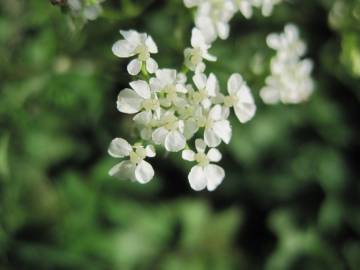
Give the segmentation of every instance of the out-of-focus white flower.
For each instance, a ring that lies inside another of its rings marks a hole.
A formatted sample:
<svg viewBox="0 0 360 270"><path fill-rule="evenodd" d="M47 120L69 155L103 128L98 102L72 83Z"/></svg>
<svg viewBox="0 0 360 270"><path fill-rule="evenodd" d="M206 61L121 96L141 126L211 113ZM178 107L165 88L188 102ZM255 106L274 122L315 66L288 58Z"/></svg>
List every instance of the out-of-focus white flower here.
<svg viewBox="0 0 360 270"><path fill-rule="evenodd" d="M111 176L116 176L120 178L129 179L144 184L148 182L152 179L154 175L154 171L150 163L144 160L147 157L153 157L156 155L154 147L151 145L146 146L145 148L141 145L137 145L131 146L125 139L121 138L115 138L110 144L108 152L112 157L118 158L122 158L129 157L129 159L122 161L110 169L109 174Z"/></svg>
<svg viewBox="0 0 360 270"><path fill-rule="evenodd" d="M313 64L311 60L307 59L301 60L306 50L306 47L304 43L299 37L299 30L295 25L289 24L285 26L285 29L282 34L270 34L267 39L267 43L270 48L276 50L276 54L271 61L271 74L266 79L266 85L261 89L260 94L263 101L268 104L274 104L279 102L296 104L307 100L314 90L314 84L311 75Z"/></svg>
<svg viewBox="0 0 360 270"><path fill-rule="evenodd" d="M239 73L235 73L230 76L227 84L227 88L229 95L224 97L224 105L227 107L233 107L235 114L241 123L246 123L254 117L256 110L256 106L253 97L249 88L246 83L243 79Z"/></svg>
<svg viewBox="0 0 360 270"><path fill-rule="evenodd" d="M191 8L196 7L197 9L195 15L195 25L201 32L204 37L206 42L210 44L215 41L218 37L221 39L227 39L229 35L229 23L238 10L248 19L252 17L253 13L253 8L260 8L263 16L267 16L271 15L274 6L283 1L284 0L184 0L185 7Z"/></svg>
<svg viewBox="0 0 360 270"><path fill-rule="evenodd" d="M255 1L251 0L235 0L235 2L239 10L243 15L244 17L248 19L252 17L253 13L253 11L252 9L254 4L253 2Z"/></svg>
<svg viewBox="0 0 360 270"><path fill-rule="evenodd" d="M151 54L154 54L158 52L158 49L156 45L151 36L150 36L145 33L138 33L137 31L133 30L126 31L120 30L120 32L124 39L118 40L112 47L112 52L117 56L121 58L126 58L138 56L130 62L127 67L129 74L133 75L137 75L140 71L144 63L146 68L149 73L153 73L157 70L158 66L157 62L152 58L151 59Z"/></svg>
<svg viewBox="0 0 360 270"><path fill-rule="evenodd" d="M211 46L210 45L206 43L205 39L202 33L199 29L193 27L192 31L191 40L191 44L192 48L187 48L184 50L185 62L185 66L189 68L190 70L198 72L202 72L205 70L205 66L203 62L203 58L209 61L216 61L217 58L209 53L208 50L209 50Z"/></svg>
<svg viewBox="0 0 360 270"><path fill-rule="evenodd" d="M196 153L191 150L183 150L182 155L183 159L191 162L195 161L198 163L191 170L188 176L188 178L191 188L196 191L200 191L206 188L210 191L212 191L216 189L218 185L220 185L223 180L225 176L224 170L219 166L210 162L219 162L222 157L221 153L215 148L212 148L205 154L206 146L205 142L201 139L197 139L195 142L195 146L197 151Z"/></svg>
<svg viewBox="0 0 360 270"><path fill-rule="evenodd" d="M253 0L254 7L255 6L261 8L262 14L262 15L266 17L271 15L273 10L274 6L282 2L284 0Z"/></svg>
<svg viewBox="0 0 360 270"><path fill-rule="evenodd" d="M152 139L155 144L159 144L164 146L167 151L172 152L177 152L185 148L186 143L186 139L183 133L184 131L184 122L176 117L173 112L169 111L165 111L161 116L159 123L159 127L154 130L152 134Z"/></svg>
<svg viewBox="0 0 360 270"><path fill-rule="evenodd" d="M227 144L229 143L232 135L232 129L230 123L227 119L229 115L229 111L222 107L221 105L217 104L208 111L208 112L197 117L197 122L198 126L204 128L204 140L206 144L210 147L217 147L222 141Z"/></svg>
<svg viewBox="0 0 360 270"><path fill-rule="evenodd" d="M227 39L229 35L229 22L236 12L237 8L233 0L225 0L221 1L215 0L210 0L206 1L202 1L198 4L198 8L195 17L195 24L197 28L201 31L207 43L211 43L217 39L218 36L221 39Z"/></svg>

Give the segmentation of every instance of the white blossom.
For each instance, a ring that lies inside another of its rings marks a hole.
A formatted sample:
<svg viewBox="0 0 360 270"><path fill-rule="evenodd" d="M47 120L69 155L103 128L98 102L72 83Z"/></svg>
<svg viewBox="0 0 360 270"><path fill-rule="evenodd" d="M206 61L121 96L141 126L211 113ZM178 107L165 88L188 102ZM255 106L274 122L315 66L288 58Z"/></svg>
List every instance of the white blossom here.
<svg viewBox="0 0 360 270"><path fill-rule="evenodd" d="M227 119L229 115L229 111L222 107L222 106L218 104L213 107L206 113L202 114L196 118L198 126L204 128L204 140L206 144L210 147L217 147L222 141L227 144L229 143L232 135L232 129L230 123Z"/></svg>
<svg viewBox="0 0 360 270"><path fill-rule="evenodd" d="M211 45L208 44L205 40L205 38L200 30L196 28L193 28L192 31L191 40L191 44L192 48L186 48L184 51L185 62L185 66L189 68L190 70L198 72L203 72L205 69L205 64L203 63L203 59L210 61L216 61L217 58L209 53L208 50L210 49Z"/></svg>
<svg viewBox="0 0 360 270"><path fill-rule="evenodd" d="M191 162L195 161L198 165L193 166L188 176L188 178L191 188L196 191L200 191L206 188L210 191L215 190L221 183L225 177L225 173L223 169L219 166L210 162L217 162L221 160L222 156L220 152L215 148L210 148L208 152L205 154L206 146L205 142L201 139L197 139L195 142L196 153L191 150L183 150L182 155L183 159Z"/></svg>
<svg viewBox="0 0 360 270"><path fill-rule="evenodd" d="M184 5L189 8L196 8L195 17L195 25L201 32L207 43L211 44L213 42L219 37L221 39L227 39L229 35L230 29L229 24L234 15L239 11L243 14L244 17L248 19L252 17L253 13L253 8L260 8L263 16L270 16L273 10L274 6L282 2L284 0L184 0Z"/></svg>
<svg viewBox="0 0 360 270"><path fill-rule="evenodd" d="M151 145L146 146L145 148L141 145L137 145L131 146L125 139L121 138L115 138L110 144L108 152L112 157L119 158L124 158L128 157L128 160L124 160L119 163L110 169L109 174L111 176L116 176L123 179L129 179L144 184L148 182L152 179L154 175L154 171L150 163L144 160L147 157L152 157L156 156L154 147Z"/></svg>
<svg viewBox="0 0 360 270"><path fill-rule="evenodd" d="M127 67L129 74L133 75L137 75L140 71L143 65L145 64L146 69L149 73L153 73L157 70L158 66L157 62L152 58L151 59L151 54L154 54L158 52L157 46L151 37L145 33L138 33L137 31L133 30L126 31L120 30L120 32L124 39L118 40L112 47L112 52L117 56L121 58L127 58L131 57L136 56L136 58L130 61Z"/></svg>
<svg viewBox="0 0 360 270"><path fill-rule="evenodd" d="M141 80L137 80L130 83L131 89L127 88L121 91L118 96L117 105L117 109L121 112L129 114L132 114L140 112L135 118L134 120L144 124L150 121L152 117L153 113L159 113L160 108L160 104L158 99L155 93L151 91L150 86L146 81Z"/></svg>
<svg viewBox="0 0 360 270"><path fill-rule="evenodd" d="M172 105L176 105L182 102L182 98L179 94L187 93L187 89L185 85L186 81L186 78L184 74L178 72L174 69L160 69L155 72L156 77L150 79L150 83L152 90L162 96L161 100L161 105L166 107L170 107Z"/></svg>
<svg viewBox="0 0 360 270"><path fill-rule="evenodd" d="M159 127L154 130L152 134L152 139L155 144L159 144L164 146L167 151L172 152L177 152L181 150L185 147L186 143L186 139L183 133L184 131L184 122L176 117L172 111L166 111L161 115Z"/></svg>
<svg viewBox="0 0 360 270"><path fill-rule="evenodd" d="M270 67L271 73L266 79L266 85L261 89L260 94L263 101L268 104L274 104L279 102L296 104L307 100L312 93L314 88L314 84L311 75L313 67L312 61L308 59L300 59L306 53L306 47L302 40L299 37L299 30L295 25L289 24L286 25L283 33L277 34L270 34L267 38L267 42L268 46L276 51L276 55L272 58Z"/></svg>
<svg viewBox="0 0 360 270"><path fill-rule="evenodd" d="M227 84L227 88L229 95L224 97L224 105L227 107L233 107L235 114L241 123L246 123L254 117L256 110L256 106L252 95L249 88L246 83L243 79L239 73L235 73L230 76Z"/></svg>

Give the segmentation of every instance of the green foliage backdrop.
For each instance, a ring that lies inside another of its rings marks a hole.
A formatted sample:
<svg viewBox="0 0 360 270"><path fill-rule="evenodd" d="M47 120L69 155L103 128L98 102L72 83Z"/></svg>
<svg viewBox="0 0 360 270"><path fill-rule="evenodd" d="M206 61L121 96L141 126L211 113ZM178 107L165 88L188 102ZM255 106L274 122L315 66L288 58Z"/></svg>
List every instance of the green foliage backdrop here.
<svg viewBox="0 0 360 270"><path fill-rule="evenodd" d="M219 76L223 88L230 73L241 72L257 96L269 71L269 60L273 52L264 45L267 33L280 31L287 22L297 23L309 47L308 54L315 62L316 91L309 102L295 106L265 106L257 97L258 113L250 124L240 125L233 121L233 141L225 147L223 165L227 174L224 183L213 193L196 193L187 185L187 166L175 157L159 155L154 163L156 178L145 186L108 177L107 170L117 162L107 155L107 146L113 137L122 136L131 138L131 119L116 112L115 100L119 90L127 86L126 62L112 55L110 47L120 37L118 30L131 28L150 33L158 45L160 53L155 56L161 67L180 67L183 59L182 50L189 44L190 30L193 24L191 11L185 8L181 0L106 0L103 5L104 11L99 19L82 25L48 1L1 0L0 5L0 269L162 269L166 270L237 269L335 269L359 270L360 261L360 200L359 163L360 35L360 2L356 0L287 1L276 7L273 16L265 19L257 13L251 21L237 15L231 24L230 40L215 42L212 52L220 59L208 67Z"/></svg>

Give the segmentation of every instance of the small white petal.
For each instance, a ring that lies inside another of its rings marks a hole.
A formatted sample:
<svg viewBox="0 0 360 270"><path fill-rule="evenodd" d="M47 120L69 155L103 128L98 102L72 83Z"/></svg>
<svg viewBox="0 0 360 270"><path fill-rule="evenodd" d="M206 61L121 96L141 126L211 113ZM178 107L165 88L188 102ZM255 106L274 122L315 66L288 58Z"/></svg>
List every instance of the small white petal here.
<svg viewBox="0 0 360 270"><path fill-rule="evenodd" d="M141 61L137 59L133 59L132 62L131 60L127 67L127 70L129 74L134 76L138 74L139 74L139 73L141 69L141 65L142 65Z"/></svg>
<svg viewBox="0 0 360 270"><path fill-rule="evenodd" d="M154 53L152 54L158 53L158 49L156 44L152 38L151 36L148 36L146 39L145 43L150 53Z"/></svg>
<svg viewBox="0 0 360 270"><path fill-rule="evenodd" d="M245 123L249 121L254 117L256 110L256 105L253 103L237 103L239 104L235 104L234 108L235 114L241 123Z"/></svg>
<svg viewBox="0 0 360 270"><path fill-rule="evenodd" d="M192 30L191 41L191 45L193 48L197 48L197 47L201 48L207 45L206 44L204 37L201 32L198 28L194 27Z"/></svg>
<svg viewBox="0 0 360 270"><path fill-rule="evenodd" d="M146 61L146 70L150 73L152 74L155 73L158 68L158 65L156 61L152 58L148 58Z"/></svg>
<svg viewBox="0 0 360 270"><path fill-rule="evenodd" d="M113 44L112 49L113 54L117 56L117 57L124 58L130 57L134 55L134 48L128 41L124 40L119 40Z"/></svg>
<svg viewBox="0 0 360 270"><path fill-rule="evenodd" d="M210 74L207 80L206 85L206 90L208 95L212 97L214 97L216 96L217 82L218 84L217 79L213 73L210 73Z"/></svg>
<svg viewBox="0 0 360 270"><path fill-rule="evenodd" d="M219 166L214 164L210 164L204 167L204 174L206 175L207 183L207 188L209 191L213 191L220 185L223 180L225 176L225 171Z"/></svg>
<svg viewBox="0 0 360 270"><path fill-rule="evenodd" d="M264 87L260 92L260 96L262 99L264 103L269 104L275 104L279 102L280 98L280 94L278 90L272 87Z"/></svg>
<svg viewBox="0 0 360 270"><path fill-rule="evenodd" d="M167 151L172 152L177 152L181 150L185 147L186 143L186 140L183 134L182 134L178 131L174 130L174 131L169 132L165 139L165 147Z"/></svg>
<svg viewBox="0 0 360 270"><path fill-rule="evenodd" d="M197 88L197 89L201 90L199 89L205 89L207 80L206 77L206 75L202 73L198 73L193 76L193 80Z"/></svg>
<svg viewBox="0 0 360 270"><path fill-rule="evenodd" d="M152 113L149 111L144 111L135 115L133 119L137 124L145 126L149 124L152 118Z"/></svg>
<svg viewBox="0 0 360 270"><path fill-rule="evenodd" d="M190 150L183 150L182 153L182 159L189 161L194 161L195 159L195 155L194 151Z"/></svg>
<svg viewBox="0 0 360 270"><path fill-rule="evenodd" d="M148 145L148 147L147 145L145 149L146 153L146 156L149 157L155 157L156 155L155 149L153 145Z"/></svg>
<svg viewBox="0 0 360 270"><path fill-rule="evenodd" d="M196 191L200 191L204 189L207 185L207 180L204 171L202 167L197 165L197 166L192 167L192 168L188 176L188 178L191 188Z"/></svg>
<svg viewBox="0 0 360 270"><path fill-rule="evenodd" d="M159 144L164 145L165 143L166 136L168 135L169 131L163 127L158 127L160 128L155 129L153 133L152 134L152 140L153 140L155 144Z"/></svg>
<svg viewBox="0 0 360 270"><path fill-rule="evenodd" d="M206 128L204 132L204 140L207 146L208 145L210 147L217 147L221 142L221 138L216 135L214 131L210 128Z"/></svg>
<svg viewBox="0 0 360 270"><path fill-rule="evenodd" d="M214 131L217 136L219 137L227 144L230 142L232 134L232 131L230 123L228 120L221 120L223 121L218 121L214 123L213 128Z"/></svg>
<svg viewBox="0 0 360 270"><path fill-rule="evenodd" d="M202 153L205 152L206 148L206 144L204 140L202 139L196 139L195 142L195 147L197 151Z"/></svg>
<svg viewBox="0 0 360 270"><path fill-rule="evenodd" d="M233 95L239 91L244 82L240 74L236 73L235 73L231 75L228 81L227 86L228 93L231 95Z"/></svg>
<svg viewBox="0 0 360 270"><path fill-rule="evenodd" d="M202 57L207 60L212 62L217 61L217 57L216 56L209 54L207 51L203 53Z"/></svg>
<svg viewBox="0 0 360 270"><path fill-rule="evenodd" d="M143 160L139 162L140 163L136 166L135 173L135 177L138 182L142 184L144 184L148 182L152 179L154 175L154 171L150 163L147 162Z"/></svg>
<svg viewBox="0 0 360 270"><path fill-rule="evenodd" d="M134 90L137 94L145 99L149 99L151 96L150 87L146 81L141 80L137 80L137 81L130 82L130 85Z"/></svg>
<svg viewBox="0 0 360 270"><path fill-rule="evenodd" d="M134 30L130 30L126 31L124 30L120 30L121 35L131 44L135 47L140 44L141 38L141 34Z"/></svg>
<svg viewBox="0 0 360 270"><path fill-rule="evenodd" d="M119 178L119 179L123 179L135 180L135 164L134 164L128 160L118 163L109 170L109 175L112 176Z"/></svg>
<svg viewBox="0 0 360 270"><path fill-rule="evenodd" d="M215 121L220 120L222 118L223 112L221 105L218 104L211 108L210 112L209 110L209 115L210 119L214 120Z"/></svg>
<svg viewBox="0 0 360 270"><path fill-rule="evenodd" d="M119 93L117 101L117 109L121 112L129 114L131 114L139 112L141 108L143 100L136 92L130 89L124 89Z"/></svg>
<svg viewBox="0 0 360 270"><path fill-rule="evenodd" d="M184 136L188 139L192 138L194 134L198 131L199 128L197 122L195 120L189 119L191 120L185 120L184 123Z"/></svg>
<svg viewBox="0 0 360 270"><path fill-rule="evenodd" d="M218 24L216 25L219 37L219 38L224 40L228 38L230 29L229 24L224 22L218 22L220 23L216 23Z"/></svg>
<svg viewBox="0 0 360 270"><path fill-rule="evenodd" d="M222 156L222 155L219 150L215 148L211 148L208 152L207 154L207 158L212 162L219 162L221 160Z"/></svg>
<svg viewBox="0 0 360 270"><path fill-rule="evenodd" d="M116 138L111 141L108 151L109 155L116 158L122 158L129 155L132 150L132 148L131 146L125 139L121 138Z"/></svg>

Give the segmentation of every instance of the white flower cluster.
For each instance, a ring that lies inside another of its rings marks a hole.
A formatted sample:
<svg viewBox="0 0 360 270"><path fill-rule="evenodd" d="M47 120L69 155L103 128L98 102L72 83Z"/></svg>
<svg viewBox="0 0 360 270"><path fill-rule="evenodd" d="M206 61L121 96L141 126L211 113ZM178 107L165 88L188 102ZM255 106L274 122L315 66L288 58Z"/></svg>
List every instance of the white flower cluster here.
<svg viewBox="0 0 360 270"><path fill-rule="evenodd" d="M117 41L112 48L114 54L119 57L135 57L128 65L128 71L131 76L141 73L142 80L138 77L130 83L130 87L120 91L117 101L117 108L121 113L134 114L133 119L139 132L142 143L131 145L125 140L121 138L117 138L112 141L109 148L109 154L114 157L128 159L119 163L110 170L110 175L116 175L142 183L150 181L154 175L154 171L151 165L143 159L155 156L155 149L153 145L163 146L168 152L181 152L184 160L197 163L192 168L188 176L190 186L197 191L205 189L212 191L223 181L225 174L224 170L214 163L219 162L222 156L217 148L222 142L229 143L232 135L232 129L228 119L231 107L241 123L245 123L253 118L257 109L249 88L239 73L231 75L227 84L227 94L222 94L216 76L211 73L206 76L204 60L214 61L217 59L208 53L209 46L201 32L195 27L192 32L191 48L185 48L185 65L191 72L187 75L174 69L159 69L155 60L151 58L150 54L157 53L157 47L150 35L139 33L133 30L127 31L120 31L124 39ZM196 152L191 149L191 142L195 142ZM206 152L206 147L211 148Z"/></svg>
<svg viewBox="0 0 360 270"><path fill-rule="evenodd" d="M82 17L85 21L88 20L94 20L101 14L102 10L101 3L105 1L106 0L67 0L67 4L73 14L78 17Z"/></svg>
<svg viewBox="0 0 360 270"><path fill-rule="evenodd" d="M286 103L296 104L307 100L312 93L314 88L314 84L311 75L313 64L311 60L307 59L301 60L306 51L306 45L299 37L299 29L293 24L286 25L283 33L277 34L270 34L267 38L267 43L270 48L276 50L276 54L271 61L271 74L266 79L266 85L260 90L260 95L265 104L274 104L279 102Z"/></svg>
<svg viewBox="0 0 360 270"><path fill-rule="evenodd" d="M221 39L227 39L230 31L229 23L235 14L239 11L248 19L252 17L253 13L253 8L261 8L263 16L269 16L272 12L273 6L284 0L184 0L185 7L191 8L196 7L195 22L196 27L200 30L208 43L211 43L219 37Z"/></svg>

